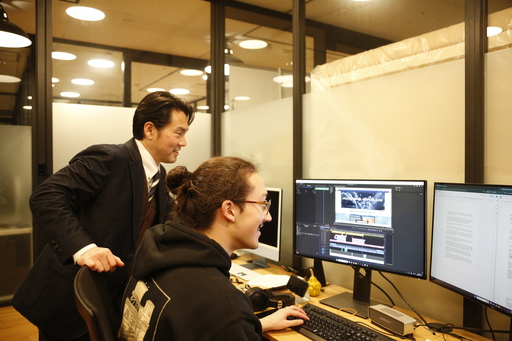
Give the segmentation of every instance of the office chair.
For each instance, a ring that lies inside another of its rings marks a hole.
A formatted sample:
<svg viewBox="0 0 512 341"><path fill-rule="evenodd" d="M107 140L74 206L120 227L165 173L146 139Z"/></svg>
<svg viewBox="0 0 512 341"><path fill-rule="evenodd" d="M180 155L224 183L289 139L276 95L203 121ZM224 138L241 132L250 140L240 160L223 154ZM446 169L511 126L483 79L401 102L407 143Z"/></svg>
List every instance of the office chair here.
<svg viewBox="0 0 512 341"><path fill-rule="evenodd" d="M87 266L83 266L78 272L74 281L74 288L77 307L80 314L85 321L87 325L91 341L118 341L117 335L118 321L104 278L106 274L97 272L90 270Z"/></svg>

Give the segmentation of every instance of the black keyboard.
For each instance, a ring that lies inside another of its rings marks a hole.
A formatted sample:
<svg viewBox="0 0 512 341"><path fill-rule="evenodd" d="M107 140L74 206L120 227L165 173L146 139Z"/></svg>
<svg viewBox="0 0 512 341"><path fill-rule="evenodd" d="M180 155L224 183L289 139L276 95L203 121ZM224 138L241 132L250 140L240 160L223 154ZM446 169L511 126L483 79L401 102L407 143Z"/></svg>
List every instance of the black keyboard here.
<svg viewBox="0 0 512 341"><path fill-rule="evenodd" d="M355 322L317 306L310 304L306 304L302 308L311 320L305 321L302 325L294 328L294 330L311 339L317 341L396 341L396 340Z"/></svg>

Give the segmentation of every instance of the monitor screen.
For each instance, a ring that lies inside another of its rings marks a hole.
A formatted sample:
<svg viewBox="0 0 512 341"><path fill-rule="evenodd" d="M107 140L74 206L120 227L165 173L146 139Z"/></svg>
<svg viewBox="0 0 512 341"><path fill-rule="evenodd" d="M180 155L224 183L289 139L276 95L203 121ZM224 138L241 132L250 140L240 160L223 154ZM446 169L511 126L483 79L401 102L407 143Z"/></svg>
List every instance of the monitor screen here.
<svg viewBox="0 0 512 341"><path fill-rule="evenodd" d="M243 265L248 268L258 268L267 267L266 259L270 259L276 262L280 260L280 244L281 234L282 212L282 196L283 192L281 188L271 188L267 187L267 200L271 200L270 213L272 220L264 223L263 227L260 231L261 235L259 239L259 245L257 249L243 250L253 254L254 257L253 262Z"/></svg>
<svg viewBox="0 0 512 341"><path fill-rule="evenodd" d="M320 302L339 308L351 308L357 310L358 315L366 317L368 304L373 304L370 297L371 270L378 270L421 279L426 279L426 181L396 180L295 180L295 255L354 266L354 295L348 298L346 294Z"/></svg>
<svg viewBox="0 0 512 341"><path fill-rule="evenodd" d="M441 183L434 183L433 223L430 280L433 282L512 317L512 186Z"/></svg>

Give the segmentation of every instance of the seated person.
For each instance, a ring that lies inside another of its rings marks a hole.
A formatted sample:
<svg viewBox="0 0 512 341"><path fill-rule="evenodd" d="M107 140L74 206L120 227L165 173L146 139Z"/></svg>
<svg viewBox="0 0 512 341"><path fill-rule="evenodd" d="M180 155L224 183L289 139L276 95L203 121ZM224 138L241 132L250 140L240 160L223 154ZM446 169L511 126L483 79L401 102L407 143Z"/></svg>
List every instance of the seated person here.
<svg viewBox="0 0 512 341"><path fill-rule="evenodd" d="M302 309L293 305L280 309L260 320L255 315L250 300L230 282L229 271L231 264L230 254L237 249L257 249L260 229L264 227L264 222L271 220L269 209L270 203L266 202L266 188L253 163L234 157L214 157L201 165L192 174L183 166L176 167L167 174L166 183L171 193L175 194L176 204L169 220L164 224L154 226L146 232L133 262L133 275L130 279L124 296L123 319L119 334L121 340L261 340L263 332L297 326L309 319Z"/></svg>

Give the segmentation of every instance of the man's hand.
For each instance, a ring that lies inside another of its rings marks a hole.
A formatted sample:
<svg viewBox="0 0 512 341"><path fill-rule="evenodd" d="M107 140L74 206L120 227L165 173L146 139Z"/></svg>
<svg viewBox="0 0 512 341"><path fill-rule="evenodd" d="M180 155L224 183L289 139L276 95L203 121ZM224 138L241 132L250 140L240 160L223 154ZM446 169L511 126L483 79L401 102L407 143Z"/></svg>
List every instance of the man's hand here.
<svg viewBox="0 0 512 341"><path fill-rule="evenodd" d="M91 270L99 272L113 272L116 268L118 266L122 267L124 264L121 259L113 254L110 249L106 248L98 247L93 247L85 252L77 259L76 264L80 266L88 266Z"/></svg>

